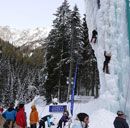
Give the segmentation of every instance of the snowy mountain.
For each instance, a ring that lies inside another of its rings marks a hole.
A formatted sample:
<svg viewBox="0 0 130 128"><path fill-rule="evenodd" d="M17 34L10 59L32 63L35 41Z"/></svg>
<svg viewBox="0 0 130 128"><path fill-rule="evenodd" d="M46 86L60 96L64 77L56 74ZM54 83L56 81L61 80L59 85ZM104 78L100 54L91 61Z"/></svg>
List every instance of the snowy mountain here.
<svg viewBox="0 0 130 128"><path fill-rule="evenodd" d="M20 30L13 28L12 28L9 26L0 26L0 38L6 41L8 41L13 44L13 45L18 47L19 46L23 46L23 45L25 46L32 45L32 49L33 49L40 46L44 43L44 39L47 37L49 32L50 32L51 28L47 27L49 28L45 27L47 28L43 27L38 27L34 29L30 29Z"/></svg>

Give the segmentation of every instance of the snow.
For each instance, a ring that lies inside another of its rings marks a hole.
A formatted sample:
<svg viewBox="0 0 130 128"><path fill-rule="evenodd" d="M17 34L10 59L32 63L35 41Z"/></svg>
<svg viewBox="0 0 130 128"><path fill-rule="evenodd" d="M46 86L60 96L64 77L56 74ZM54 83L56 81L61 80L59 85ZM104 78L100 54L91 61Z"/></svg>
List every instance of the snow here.
<svg viewBox="0 0 130 128"><path fill-rule="evenodd" d="M113 113L104 109L100 109L100 110L94 112L90 117L90 125L89 123L90 128L104 128L102 127L107 128L114 128L113 123L114 120L116 115Z"/></svg>
<svg viewBox="0 0 130 128"><path fill-rule="evenodd" d="M48 35L51 29L51 27L38 27L34 29L27 29L21 30L13 28L12 28L9 26L0 26L0 38L1 38L6 41L8 41L12 44L17 47L24 45L26 45L24 46L31 44L29 45L33 44L34 45L33 48L33 49L38 47L41 46L41 43L44 43L44 40ZM32 43L37 42L36 44L35 44Z"/></svg>
<svg viewBox="0 0 130 128"><path fill-rule="evenodd" d="M76 116L77 113L82 112L87 112L85 113L89 114L89 127L92 128L110 128L114 128L113 126L113 122L116 116L116 114L105 109L105 103L106 102L102 103L102 99L98 100L100 101L94 100L92 100L89 102L88 103L80 102L74 104L74 114L72 120L71 127L74 124ZM31 106L35 104L38 112L39 114L39 119L40 119L44 116L49 114L53 114L53 118L51 120L55 125L56 126L51 126L51 128L56 128L58 122L62 115L62 113L55 112L50 113L49 110L49 105L46 105L46 101L45 103L42 99L45 99L42 97L38 96L30 103L25 105L25 109L27 116L27 122L29 127L29 118L31 110ZM70 103L62 103L57 105L67 105L68 111L70 110ZM47 128L47 123L46 126Z"/></svg>

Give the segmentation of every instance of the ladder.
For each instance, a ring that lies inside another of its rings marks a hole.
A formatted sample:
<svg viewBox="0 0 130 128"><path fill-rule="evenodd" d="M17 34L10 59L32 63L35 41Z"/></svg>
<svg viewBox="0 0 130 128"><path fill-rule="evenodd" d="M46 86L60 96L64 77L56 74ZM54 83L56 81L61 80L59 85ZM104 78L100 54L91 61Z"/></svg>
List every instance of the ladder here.
<svg viewBox="0 0 130 128"><path fill-rule="evenodd" d="M128 32L129 44L129 57L130 55L130 0L126 0L127 10L127 16L128 28Z"/></svg>

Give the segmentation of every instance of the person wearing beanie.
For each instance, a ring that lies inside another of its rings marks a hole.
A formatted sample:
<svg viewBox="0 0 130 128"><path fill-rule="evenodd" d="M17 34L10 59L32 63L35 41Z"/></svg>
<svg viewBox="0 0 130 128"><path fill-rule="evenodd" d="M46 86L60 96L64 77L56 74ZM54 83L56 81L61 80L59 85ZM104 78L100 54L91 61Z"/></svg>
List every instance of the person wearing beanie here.
<svg viewBox="0 0 130 128"><path fill-rule="evenodd" d="M6 128L10 126L13 127L15 120L17 112L14 110L13 106L11 106L8 108L9 109L5 111L2 115L6 120L4 124L3 123L3 128Z"/></svg>
<svg viewBox="0 0 130 128"><path fill-rule="evenodd" d="M37 106L33 105L31 107L32 110L30 114L30 124L31 128L37 128L37 124L36 126L37 122L40 123L39 116L38 118L38 113L36 109L36 107Z"/></svg>
<svg viewBox="0 0 130 128"><path fill-rule="evenodd" d="M67 109L67 107L64 108L63 116L65 112L66 113L67 113L68 118L69 117L69 113Z"/></svg>
<svg viewBox="0 0 130 128"><path fill-rule="evenodd" d="M26 116L24 110L24 104L20 104L19 107L19 111L17 112L16 119L16 128L25 128L26 126Z"/></svg>
<svg viewBox="0 0 130 128"><path fill-rule="evenodd" d="M67 112L64 112L58 123L58 124L57 128L62 128L62 123L65 127L66 121L67 123L69 119L68 114Z"/></svg>
<svg viewBox="0 0 130 128"><path fill-rule="evenodd" d="M125 119L124 113L122 111L118 111L117 114L117 116L114 121L114 127L117 128L129 128L128 124Z"/></svg>
<svg viewBox="0 0 130 128"><path fill-rule="evenodd" d="M52 122L50 122L50 119L54 116L51 114L49 115L47 115L43 117L40 119L39 128L45 128L45 121L46 123L47 121L48 127L50 127Z"/></svg>
<svg viewBox="0 0 130 128"><path fill-rule="evenodd" d="M89 116L85 113L78 113L76 119L75 124L71 127L74 128L88 128L89 118Z"/></svg>

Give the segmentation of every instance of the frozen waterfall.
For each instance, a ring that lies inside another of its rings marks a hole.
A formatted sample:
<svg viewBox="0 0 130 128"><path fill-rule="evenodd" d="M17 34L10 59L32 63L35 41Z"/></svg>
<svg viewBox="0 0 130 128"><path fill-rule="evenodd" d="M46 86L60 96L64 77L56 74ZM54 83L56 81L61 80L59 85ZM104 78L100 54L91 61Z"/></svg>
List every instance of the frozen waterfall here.
<svg viewBox="0 0 130 128"><path fill-rule="evenodd" d="M126 98L128 91L126 90L130 89L128 85L130 82L130 72L129 66L130 68L129 57L129 46L127 24L126 5L126 1L124 0L100 0L100 8L98 8L98 4L99 0L85 0L87 22L89 30L89 37L90 39L92 34L91 34L93 29L97 29L98 33L98 41L96 44L92 44L93 49L94 48L98 63L98 67L100 75L100 81L101 87L100 92L100 96L98 100L103 103L105 102L106 103L105 108L115 113L118 109L124 111L126 105L126 112L127 116L130 116L130 109L129 111L130 105L129 107L130 95ZM109 64L110 74L106 74L102 71L104 59L104 51L106 51L111 52L112 58L111 56L111 60Z"/></svg>

